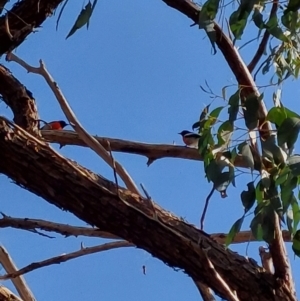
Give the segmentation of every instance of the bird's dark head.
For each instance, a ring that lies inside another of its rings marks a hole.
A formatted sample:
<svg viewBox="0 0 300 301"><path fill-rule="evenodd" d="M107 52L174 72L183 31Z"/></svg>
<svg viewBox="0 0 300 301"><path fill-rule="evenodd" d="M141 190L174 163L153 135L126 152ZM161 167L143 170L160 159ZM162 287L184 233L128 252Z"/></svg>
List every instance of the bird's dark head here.
<svg viewBox="0 0 300 301"><path fill-rule="evenodd" d="M189 133L190 133L190 131L184 130L181 132L177 134L181 134L179 135L184 136Z"/></svg>
<svg viewBox="0 0 300 301"><path fill-rule="evenodd" d="M59 123L63 129L65 127L68 125L69 125L69 124L62 120L60 120Z"/></svg>

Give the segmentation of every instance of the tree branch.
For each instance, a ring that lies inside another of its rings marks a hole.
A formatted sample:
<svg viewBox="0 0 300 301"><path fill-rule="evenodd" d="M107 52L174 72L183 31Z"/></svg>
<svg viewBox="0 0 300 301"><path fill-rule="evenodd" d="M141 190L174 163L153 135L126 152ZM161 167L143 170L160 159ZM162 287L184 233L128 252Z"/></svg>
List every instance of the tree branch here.
<svg viewBox="0 0 300 301"><path fill-rule="evenodd" d="M37 135L39 131L38 126L38 115L36 103L31 92L15 78L7 68L0 64L0 93L2 96L4 102L10 107L13 112L14 116L14 122L27 131L33 133Z"/></svg>
<svg viewBox="0 0 300 301"><path fill-rule="evenodd" d="M12 292L8 289L5 287L1 285L0 286L0 301L25 301L23 300L22 300Z"/></svg>
<svg viewBox="0 0 300 301"><path fill-rule="evenodd" d="M225 59L230 67L238 82L241 88L242 99L246 99L249 95L253 94L258 97L260 94L250 73L243 61L238 52L229 39L216 22L214 28L216 32L216 43L223 54ZM281 233L278 217L274 219L276 231L274 241L270 243L270 253L272 254L275 270L275 274L282 278L280 280L280 284L288 289L293 297L293 300L296 300L296 295L293 281L291 277L290 265L287 259L287 255ZM188 0L162 0L168 5L178 10L190 18L196 23L198 23L198 16L200 8L195 4ZM266 121L267 111L263 101L259 101L258 118L258 126L260 138L266 139L271 135L272 128L270 123ZM260 166L260 161L261 159L258 150L253 154L255 155L254 159ZM256 148L256 145L252 145Z"/></svg>
<svg viewBox="0 0 300 301"><path fill-rule="evenodd" d="M35 300L34 296L26 283L25 279L21 276L20 275L11 281L13 282L13 283L22 299L25 301L35 301ZM3 267L7 273L15 273L17 270L15 264L6 249L2 246L0 246L0 262Z"/></svg>
<svg viewBox="0 0 300 301"><path fill-rule="evenodd" d="M104 149L108 150L108 145L104 142L108 141L110 145L111 150L116 152L120 152L140 155L144 156L148 158L148 166L156 160L164 158L176 158L194 160L203 160L199 153L197 149L190 148L183 146L177 146L166 144L152 144L104 137L93 136L106 148ZM77 133L75 132L63 130L61 131L52 131L49 130L45 131L41 131L42 136L49 142L54 143L60 144L62 146L68 145L87 146L85 142L81 140ZM243 161L242 156L237 156L235 159L234 165L238 167L243 167L248 168L247 163Z"/></svg>
<svg viewBox="0 0 300 301"><path fill-rule="evenodd" d="M62 235L66 237L71 236L76 236L96 237L108 239L122 239L117 236L107 232L102 231L96 228L81 227L58 223L38 219L22 218L11 217L4 214L4 217L0 219L0 228L12 227L13 228L31 231L37 229L50 232L55 232ZM253 241L257 241L250 231L241 231L235 235L232 244L247 243ZM214 233L209 235L211 238L220 244L225 244L227 234L223 233ZM284 241L291 242L291 236L288 230L283 230L282 233Z"/></svg>
<svg viewBox="0 0 300 301"><path fill-rule="evenodd" d="M66 237L71 236L76 236L74 237L80 236L95 237L109 239L119 239L121 238L107 232L101 231L96 228L80 227L72 226L65 224L58 223L37 219L21 218L17 218L4 215L4 217L0 219L0 228L12 227L13 228L32 231L32 230L39 229L44 231L53 232L63 235Z"/></svg>
<svg viewBox="0 0 300 301"><path fill-rule="evenodd" d="M25 131L1 117L0 122L0 146L2 157L0 161L0 171L8 176L18 184L58 207L71 212L82 220L101 229L124 239L149 252L169 265L181 268L196 281L202 282L212 288L216 293L225 298L224 291L216 280L206 262L208 256L216 271L226 282L231 291L236 291L238 297L241 301L294 300L280 287L276 287L273 277L258 266L253 260L249 260L225 248L214 241L206 234L190 225L153 203L158 219L153 219L153 211L148 202L127 190L120 188L117 194L115 184L90 172L86 169L63 157L43 142L38 140ZM46 167L48 173L43 173ZM208 255L203 250L209 250Z"/></svg>
<svg viewBox="0 0 300 301"><path fill-rule="evenodd" d="M24 0L22 1L18 1L14 4L13 8L4 15L0 17L0 56L6 53L11 51L21 44L25 40L28 35L41 26L45 19L52 15L54 11L57 7L63 0L49 0L45 1L35 0ZM8 20L9 28L13 38L12 40L5 29L6 25L6 17Z"/></svg>
<svg viewBox="0 0 300 301"><path fill-rule="evenodd" d="M248 69L251 74L261 58L265 50L267 42L268 42L270 35L269 31L266 29L264 33L263 37L255 54L253 58L249 64L248 65ZM278 0L273 0L272 8L271 8L269 20L275 15L278 8Z"/></svg>
<svg viewBox="0 0 300 301"><path fill-rule="evenodd" d="M45 80L49 86L56 97L60 105L62 110L66 116L72 126L82 140L96 153L114 170L114 167L110 156L102 145L94 138L87 132L77 119L76 116L72 110L63 94L59 88L57 83L53 79L45 67L44 63L40 60L40 67L32 67L12 53L7 54L7 61L13 61L17 63L27 70L27 72L30 72L41 75ZM130 176L120 163L116 162L115 161L116 171L127 187L128 189L137 194L140 194L138 189L134 182Z"/></svg>
<svg viewBox="0 0 300 301"><path fill-rule="evenodd" d="M194 282L200 293L203 300L204 301L216 301L216 300L213 295L212 292L208 286L200 282Z"/></svg>
<svg viewBox="0 0 300 301"><path fill-rule="evenodd" d="M61 255L54 257L38 262L32 263L17 271L0 276L0 280L4 280L13 279L22 275L40 268L55 264L59 264L79 257L91 254L100 252L114 249L124 247L130 247L134 246L133 244L125 241L119 241L115 242L107 243L100 245L92 247L83 247L79 250L71 253Z"/></svg>

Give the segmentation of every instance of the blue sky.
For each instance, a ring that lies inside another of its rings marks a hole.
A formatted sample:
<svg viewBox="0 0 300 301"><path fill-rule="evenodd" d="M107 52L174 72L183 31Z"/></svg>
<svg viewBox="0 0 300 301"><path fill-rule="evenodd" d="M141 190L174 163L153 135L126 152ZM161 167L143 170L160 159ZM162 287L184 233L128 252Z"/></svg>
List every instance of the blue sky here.
<svg viewBox="0 0 300 301"><path fill-rule="evenodd" d="M207 80L214 92L220 94L223 86L237 83L219 50L213 57L210 44L203 31L190 26L192 22L186 17L159 1L99 1L91 21L89 30L83 29L67 40L65 39L84 2L68 3L59 25L59 31L55 30L57 15L46 21L37 33L33 34L16 50L16 54L29 63L36 66L41 58L67 98L78 118L90 133L103 136L152 143L182 144L178 132L184 129L191 130L191 125L198 119L200 111L212 100L199 87ZM199 294L190 278L182 272L176 272L144 251L133 248L125 248L92 255L38 270L26 275L26 280L38 300L76 300L82 298L86 300L182 300L199 300ZM158 160L148 168L144 157L117 153L114 157L121 162L137 183L143 183L154 200L164 208L198 226L205 199L212 187L205 179L201 162L173 159ZM1 229L0 243L4 245L20 268L34 261L78 250L82 241L87 246L100 244L103 240L83 238L65 238L58 236L54 239L49 239L21 230ZM6 176L0 175L0 186L2 198L1 211L10 216L38 218L76 225L85 224L67 212L63 212L32 194L15 186ZM252 178L248 176L237 177L237 189L231 186L228 191L228 198L222 200L216 192L212 197L204 228L208 233L227 232L236 219L244 213L239 195ZM28 74L18 65L5 62L1 60L32 93L36 99L41 119L49 121L65 118L54 96L42 78L33 74ZM113 179L113 171L89 149L67 146L62 149L61 153L109 179ZM297 111L299 88L294 81L284 86L283 101L288 107ZM260 262L258 255L258 243L251 243L247 254ZM299 260L291 257L296 284L300 276ZM241 52L248 61L257 43L252 43ZM4 103L0 103L0 114L11 117L11 113ZM241 254L246 256L246 244L231 247ZM267 105L272 103L270 96L273 89L265 91ZM222 100L216 100L214 106L226 105ZM146 265L147 275L142 274L142 265ZM269 82L268 74L259 84ZM250 31L248 37L253 38L256 34Z"/></svg>

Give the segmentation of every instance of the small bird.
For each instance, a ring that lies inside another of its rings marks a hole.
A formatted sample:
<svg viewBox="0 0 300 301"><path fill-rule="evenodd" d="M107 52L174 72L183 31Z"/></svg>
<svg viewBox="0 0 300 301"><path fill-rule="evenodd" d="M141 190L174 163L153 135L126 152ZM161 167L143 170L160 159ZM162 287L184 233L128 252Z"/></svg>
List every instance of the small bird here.
<svg viewBox="0 0 300 301"><path fill-rule="evenodd" d="M201 137L200 135L193 132L187 131L188 130L184 130L181 132L177 134L180 134L182 137L183 141L186 145L187 147L198 148L198 146L199 138Z"/></svg>
<svg viewBox="0 0 300 301"><path fill-rule="evenodd" d="M47 123L45 121L45 124L42 128L41 126L41 130L62 130L65 126L69 125L69 124L62 120L58 121L54 121Z"/></svg>

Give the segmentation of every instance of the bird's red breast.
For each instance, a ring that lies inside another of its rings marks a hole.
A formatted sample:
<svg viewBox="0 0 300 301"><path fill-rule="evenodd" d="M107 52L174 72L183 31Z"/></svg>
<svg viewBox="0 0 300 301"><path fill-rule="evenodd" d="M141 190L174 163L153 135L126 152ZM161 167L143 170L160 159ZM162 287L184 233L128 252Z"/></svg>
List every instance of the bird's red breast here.
<svg viewBox="0 0 300 301"><path fill-rule="evenodd" d="M40 129L43 130L62 130L67 124L63 121L53 121L48 123L47 123Z"/></svg>

